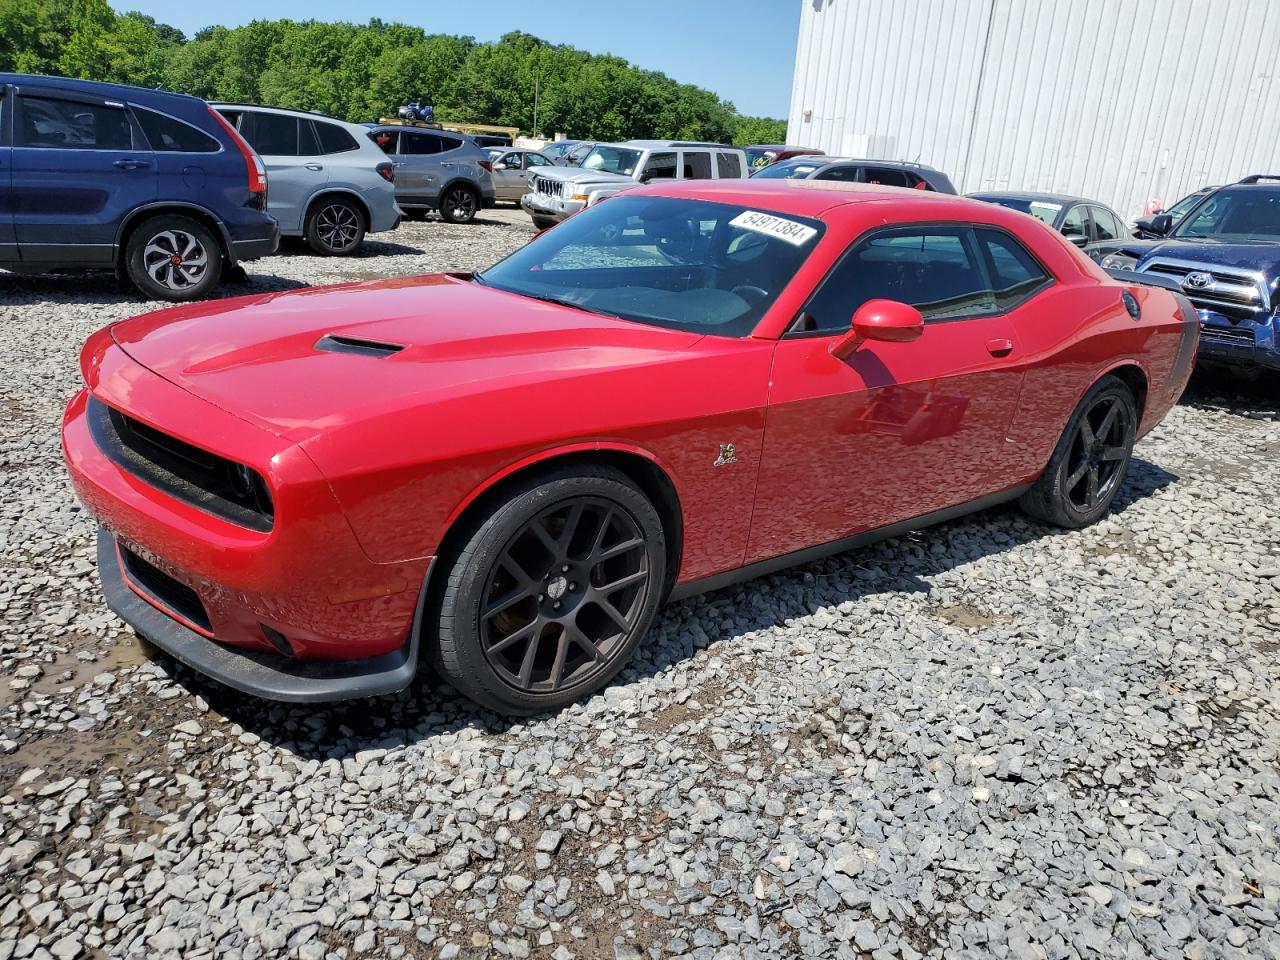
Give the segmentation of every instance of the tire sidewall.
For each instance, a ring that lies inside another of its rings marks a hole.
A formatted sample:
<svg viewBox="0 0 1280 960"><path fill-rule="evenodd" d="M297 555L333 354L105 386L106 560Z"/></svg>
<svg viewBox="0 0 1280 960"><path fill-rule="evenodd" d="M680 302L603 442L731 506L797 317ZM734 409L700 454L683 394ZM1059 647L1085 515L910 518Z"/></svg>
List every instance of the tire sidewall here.
<svg viewBox="0 0 1280 960"><path fill-rule="evenodd" d="M329 197L315 203L308 214L305 231L305 236L309 247L318 254L325 256L347 256L355 254L362 244L367 230L365 218L362 211L351 201L338 197ZM333 207L342 207L352 212L356 218L357 226L357 235L355 241L347 248L335 248L326 243L319 235L319 219L323 211Z"/></svg>
<svg viewBox="0 0 1280 960"><path fill-rule="evenodd" d="M1040 483L1041 508L1032 512L1061 526L1079 528L1091 525L1107 513L1125 481L1135 441L1138 424L1137 406L1132 390L1116 376L1105 376L1093 386L1079 404L1070 419ZM1082 510L1072 502L1066 489L1071 449L1081 421L1100 399L1108 395L1117 397L1124 406L1128 426L1125 453L1117 468L1116 478L1109 493L1100 504L1089 510Z"/></svg>
<svg viewBox="0 0 1280 960"><path fill-rule="evenodd" d="M447 188L441 196L439 211L441 217L447 222L454 224L461 224L468 223L474 220L479 211L481 203L479 196L475 191L466 185L455 183ZM447 202L453 193L460 190L468 194L473 198L473 207L471 215L465 219L454 217L451 211L451 205Z"/></svg>
<svg viewBox="0 0 1280 960"><path fill-rule="evenodd" d="M146 220L132 231L125 250L125 270L131 284L146 297L173 302L183 302L205 298L216 288L220 280L225 262L221 246L211 230L196 220L176 214L163 214ZM154 280L146 271L143 258L145 248L156 236L167 230L176 230L189 233L197 239L204 248L208 264L205 273L198 282L181 291L173 290Z"/></svg>
<svg viewBox="0 0 1280 960"><path fill-rule="evenodd" d="M445 582L436 618L438 643L424 637L433 665L455 688L481 704L502 713L527 715L559 709L603 687L623 668L648 629L660 605L666 573L666 545L661 520L648 499L619 472L603 469L545 479L514 493L479 525L448 568L441 571ZM580 495L604 499L630 514L644 535L650 576L636 626L600 673L549 694L532 694L516 689L501 678L484 653L480 638L480 610L488 575L513 536L531 518Z"/></svg>

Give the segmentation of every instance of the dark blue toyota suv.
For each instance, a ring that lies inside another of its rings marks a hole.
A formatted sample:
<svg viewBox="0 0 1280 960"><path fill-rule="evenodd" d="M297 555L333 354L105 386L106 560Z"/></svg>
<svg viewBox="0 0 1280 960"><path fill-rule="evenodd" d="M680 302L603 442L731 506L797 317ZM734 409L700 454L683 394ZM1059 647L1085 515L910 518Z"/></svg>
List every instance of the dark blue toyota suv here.
<svg viewBox="0 0 1280 960"><path fill-rule="evenodd" d="M0 73L0 269L36 273L65 268L108 268L129 279L145 296L174 301L194 300L209 294L224 274L243 261L271 254L278 246L278 227L267 211L267 181L262 161L236 132L204 102L191 96L89 81Z"/></svg>
<svg viewBox="0 0 1280 960"><path fill-rule="evenodd" d="M1248 378L1268 369L1280 371L1280 176L1255 175L1208 192L1175 223L1169 216L1157 216L1150 225L1160 239L1111 241L1091 245L1087 250L1103 267L1123 278L1170 287L1184 294L1197 309L1200 321L1199 359L1210 363L1231 366Z"/></svg>

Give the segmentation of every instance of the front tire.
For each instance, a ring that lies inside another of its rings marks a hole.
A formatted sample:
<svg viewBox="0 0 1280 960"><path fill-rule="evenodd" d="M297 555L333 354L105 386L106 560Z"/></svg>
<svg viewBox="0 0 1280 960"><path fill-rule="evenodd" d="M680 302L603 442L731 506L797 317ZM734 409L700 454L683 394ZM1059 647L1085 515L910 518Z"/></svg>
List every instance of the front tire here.
<svg viewBox="0 0 1280 960"><path fill-rule="evenodd" d="M305 238L308 245L315 253L325 256L339 256L352 255L359 249L366 231L364 214L353 202L337 197L319 200L308 214L305 229Z"/></svg>
<svg viewBox="0 0 1280 960"><path fill-rule="evenodd" d="M1071 418L1042 476L1020 501L1022 508L1032 516L1058 526L1075 529L1091 525L1106 513L1124 481L1136 436L1138 421L1137 405L1132 390L1119 378L1109 375L1099 380L1086 395Z"/></svg>
<svg viewBox="0 0 1280 960"><path fill-rule="evenodd" d="M222 250L212 232L199 222L187 217L167 214L147 219L133 231L126 245L124 267L129 280L138 291L148 298L177 302L191 301L208 296L219 283L224 265Z"/></svg>
<svg viewBox="0 0 1280 960"><path fill-rule="evenodd" d="M461 184L455 184L447 189L441 198L439 206L440 215L447 222L454 224L461 224L471 222L475 217L480 205L480 199L474 190Z"/></svg>
<svg viewBox="0 0 1280 960"><path fill-rule="evenodd" d="M665 581L666 546L661 520L649 500L620 472L602 465L570 468L535 476L512 490L506 500L471 526L456 554L442 568L443 586L439 600L437 642L426 646L435 667L455 688L478 703L503 714L526 715L559 709L600 689L623 667L656 615Z"/></svg>

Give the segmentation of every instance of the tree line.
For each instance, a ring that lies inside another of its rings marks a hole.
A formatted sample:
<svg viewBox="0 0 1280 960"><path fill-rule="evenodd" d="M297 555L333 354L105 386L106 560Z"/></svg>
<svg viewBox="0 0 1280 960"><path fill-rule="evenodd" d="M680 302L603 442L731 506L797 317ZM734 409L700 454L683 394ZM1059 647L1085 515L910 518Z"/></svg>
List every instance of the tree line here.
<svg viewBox="0 0 1280 960"><path fill-rule="evenodd" d="M105 0L0 0L0 71L64 75L186 92L205 99L255 103L318 111L352 121L366 121L393 114L400 105L418 99L434 104L437 120L512 125L528 133L606 140L636 138L691 139L742 144L783 142L784 121L739 115L733 105L710 92L610 55L597 55L514 31L489 44L377 19L362 24L260 20L238 28L208 27L188 39L178 30L140 13L117 14Z"/></svg>

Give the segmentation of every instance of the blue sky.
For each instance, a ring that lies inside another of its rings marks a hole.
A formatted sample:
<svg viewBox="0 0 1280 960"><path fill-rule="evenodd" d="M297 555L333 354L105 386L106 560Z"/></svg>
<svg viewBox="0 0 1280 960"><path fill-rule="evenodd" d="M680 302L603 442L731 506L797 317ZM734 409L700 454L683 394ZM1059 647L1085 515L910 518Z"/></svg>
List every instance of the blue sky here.
<svg viewBox="0 0 1280 960"><path fill-rule="evenodd" d="M475 36L478 40L493 40L516 29L555 43L567 43L594 53L615 53L645 68L659 70L680 81L702 86L733 102L741 113L787 118L801 0L647 0L638 4L605 0L384 0L372 5L330 0L222 0L217 3L174 4L171 0L111 0L118 11L138 10L183 30L189 36L208 25L236 26L257 19L298 19L366 21L369 16L416 25L432 32Z"/></svg>

